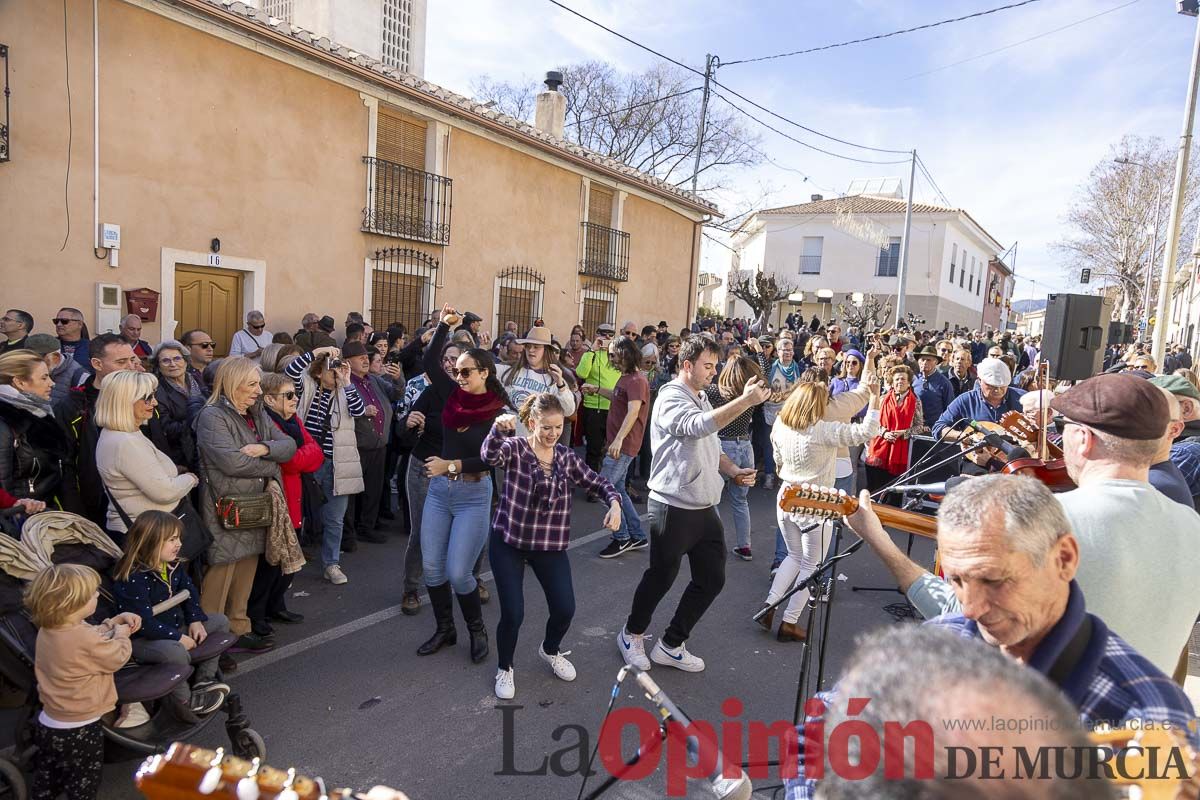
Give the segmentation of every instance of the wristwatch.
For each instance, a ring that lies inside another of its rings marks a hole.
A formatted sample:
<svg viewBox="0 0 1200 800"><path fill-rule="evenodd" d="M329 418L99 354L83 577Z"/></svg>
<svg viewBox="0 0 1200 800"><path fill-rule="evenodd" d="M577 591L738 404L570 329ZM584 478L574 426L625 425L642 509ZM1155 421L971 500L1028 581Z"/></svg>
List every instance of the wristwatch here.
<svg viewBox="0 0 1200 800"><path fill-rule="evenodd" d="M447 468L448 473L452 476L457 476L459 472L458 467L456 461L450 461Z"/></svg>

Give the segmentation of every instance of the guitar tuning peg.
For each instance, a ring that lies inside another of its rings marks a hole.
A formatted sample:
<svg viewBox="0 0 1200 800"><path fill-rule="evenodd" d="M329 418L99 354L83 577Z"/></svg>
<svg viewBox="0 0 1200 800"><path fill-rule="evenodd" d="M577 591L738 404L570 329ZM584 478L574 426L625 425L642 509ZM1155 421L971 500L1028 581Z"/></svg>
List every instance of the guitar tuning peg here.
<svg viewBox="0 0 1200 800"><path fill-rule="evenodd" d="M839 489L838 492L838 498L840 499L844 499L848 497L847 491Z"/></svg>
<svg viewBox="0 0 1200 800"><path fill-rule="evenodd" d="M299 800L299 795L293 788L297 775L294 767L287 770L287 778L283 785L282 789L277 795L275 800Z"/></svg>
<svg viewBox="0 0 1200 800"><path fill-rule="evenodd" d="M203 776L198 787L199 793L203 795L212 795L219 787L224 774L221 765L225 754L223 748L218 748L215 752L214 757L210 763L210 767Z"/></svg>
<svg viewBox="0 0 1200 800"><path fill-rule="evenodd" d="M238 800L259 800L260 795L260 791L257 778L258 773L261 767L261 759L258 757L253 757L251 768L245 777L239 780L236 788L236 792Z"/></svg>

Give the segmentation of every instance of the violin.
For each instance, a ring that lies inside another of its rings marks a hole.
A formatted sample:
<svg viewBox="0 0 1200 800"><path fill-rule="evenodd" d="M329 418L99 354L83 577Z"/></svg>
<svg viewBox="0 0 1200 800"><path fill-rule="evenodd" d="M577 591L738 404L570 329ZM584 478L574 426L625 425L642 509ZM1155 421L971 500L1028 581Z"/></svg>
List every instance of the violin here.
<svg viewBox="0 0 1200 800"><path fill-rule="evenodd" d="M1027 449L1036 456L1011 460L999 471L1003 474L1025 475L1040 481L1054 492L1064 492L1077 488L1067 471L1061 448L1049 441L1046 431L1049 420L1049 408L1041 407L1038 411L1040 425L1036 425L1023 414L1015 411L1006 413L1000 420L1000 425L1020 442L1029 444ZM1041 362L1038 368L1039 374L1045 373L1042 385L1048 385L1048 362Z"/></svg>

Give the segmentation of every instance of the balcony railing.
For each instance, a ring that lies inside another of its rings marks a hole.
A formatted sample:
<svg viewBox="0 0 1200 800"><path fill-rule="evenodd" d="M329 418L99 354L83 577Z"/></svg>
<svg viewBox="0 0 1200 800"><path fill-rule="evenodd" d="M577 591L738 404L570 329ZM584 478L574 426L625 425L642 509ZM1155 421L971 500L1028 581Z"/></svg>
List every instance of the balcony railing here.
<svg viewBox="0 0 1200 800"><path fill-rule="evenodd" d="M582 222L583 256L580 263L580 274L620 281L628 281L630 233L587 222Z"/></svg>
<svg viewBox="0 0 1200 800"><path fill-rule="evenodd" d="M700 272L698 283L700 288L705 288L709 286L718 285L722 282L720 276L714 273L704 272Z"/></svg>
<svg viewBox="0 0 1200 800"><path fill-rule="evenodd" d="M821 268L822 255L801 255L799 258L799 270L800 274L820 274Z"/></svg>
<svg viewBox="0 0 1200 800"><path fill-rule="evenodd" d="M395 237L444 245L450 243L452 196L452 179L373 157L364 157L363 161L367 168L367 204L364 210L362 230Z"/></svg>

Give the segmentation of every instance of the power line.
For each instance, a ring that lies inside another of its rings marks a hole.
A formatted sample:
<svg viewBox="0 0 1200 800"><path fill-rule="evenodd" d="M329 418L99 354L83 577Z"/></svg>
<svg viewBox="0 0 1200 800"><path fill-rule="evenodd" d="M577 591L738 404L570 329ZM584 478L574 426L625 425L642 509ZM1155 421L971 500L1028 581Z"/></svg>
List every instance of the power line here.
<svg viewBox="0 0 1200 800"><path fill-rule="evenodd" d="M852 157L826 150L799 139L773 126L748 112L714 90L712 94L720 99L734 109L763 127L797 144L823 154L850 161L861 163L887 165L909 163L908 159L892 161L876 161Z"/></svg>
<svg viewBox="0 0 1200 800"><path fill-rule="evenodd" d="M633 39L565 5L557 0L547 0L552 4L609 33L641 49L706 79L711 79L711 83L722 88L730 94L774 117L814 135L849 146L861 149L894 154L908 154L908 150L893 150L863 145L829 135L783 116L718 82L709 73L699 70ZM714 69L720 66L720 60L714 58ZM1024 0L1025 3L1038 1L1036 0Z"/></svg>
<svg viewBox="0 0 1200 800"><path fill-rule="evenodd" d="M601 113L585 119L566 123L567 126L576 125L581 125L592 122L599 119L634 110L646 106L651 105L689 94L700 90L703 88L698 86L692 88L632 105L627 107Z"/></svg>
<svg viewBox="0 0 1200 800"><path fill-rule="evenodd" d="M936 193L945 204L947 206L953 207L953 205L942 191L933 178L930 171L918 155L917 158L917 165Z"/></svg>
<svg viewBox="0 0 1200 800"><path fill-rule="evenodd" d="M1139 0L1131 0L1123 4L1068 24L998 48L923 72L918 73L908 76L905 80L925 76L995 54L1076 26L1135 4Z"/></svg>
<svg viewBox="0 0 1200 800"><path fill-rule="evenodd" d="M724 247L734 253L739 252L734 248L707 233L702 231L702 235L706 238L723 247Z"/></svg>
<svg viewBox="0 0 1200 800"><path fill-rule="evenodd" d="M713 78L711 83L722 88L732 95L739 98L756 108L778 119L805 131L829 140L860 149L892 154L906 154L911 151L880 148L864 145L834 137L803 125L763 106L726 86Z"/></svg>
<svg viewBox="0 0 1200 800"><path fill-rule="evenodd" d="M763 61L801 55L894 37L900 35L933 28L1020 7L1040 0L1021 0L1021 1L955 18L947 19L914 27L882 34L801 50L725 62L725 66Z"/></svg>

